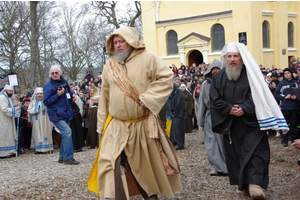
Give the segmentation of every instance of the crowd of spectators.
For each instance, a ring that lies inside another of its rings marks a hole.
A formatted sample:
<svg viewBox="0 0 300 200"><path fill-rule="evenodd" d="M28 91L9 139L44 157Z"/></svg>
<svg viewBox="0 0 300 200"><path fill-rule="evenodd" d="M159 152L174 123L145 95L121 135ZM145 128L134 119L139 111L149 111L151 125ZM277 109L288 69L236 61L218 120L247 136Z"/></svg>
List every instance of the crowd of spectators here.
<svg viewBox="0 0 300 200"><path fill-rule="evenodd" d="M185 99L191 98L191 101L186 102L185 116L185 127L184 129L186 133L190 132L194 129L198 129L197 121L198 105L198 100L201 88L201 85L205 79L204 75L210 64L203 63L199 64L193 63L191 66L182 64L178 67L173 64L170 67L174 74L174 84L186 95ZM91 110L95 111L95 107L97 107L102 83L102 76L101 72L95 76L88 70L84 80L77 85L70 83L69 85L71 89L75 93L82 104L78 104L81 116L82 132L85 145L89 145L89 148L94 148L98 146L98 142L93 142L93 140L98 140L96 129L96 124L97 120L88 119L96 116L94 111L91 115ZM285 86L290 88L290 90L293 91L292 95L298 106L300 99L300 89L298 89L300 84L300 62L293 57L290 62L290 65L285 68L278 68L273 65L269 68L259 65L260 69L265 80L278 103L279 106L282 106L282 102L286 103L287 99L282 99L282 95L278 86L280 82L287 79L284 73L291 73L292 84ZM28 120L28 114L27 110L33 94L36 88L32 88L32 90L26 94L15 95L16 102L20 102L22 106L20 120L18 124L20 126L19 133L19 146L18 150L20 154L25 153L25 149L30 149L32 146L32 125ZM280 131L274 132L276 137L283 138L282 146L288 146L287 140L289 140L293 143L294 139L298 139L299 112L300 106L292 108L296 113L292 121L293 129L292 139L288 135L288 139L284 138ZM53 141L53 148L60 148L60 135L54 126L52 131ZM81 151L82 147L74 149L74 151ZM89 127L92 126L91 130L94 130L89 132ZM268 131L267 134L272 133L274 131ZM184 84L184 88L180 87ZM289 115L285 115L286 119ZM188 122L186 118L190 118ZM287 121L291 122L288 118ZM289 98L288 101L292 101Z"/></svg>
<svg viewBox="0 0 300 200"><path fill-rule="evenodd" d="M291 136L287 135L283 135L280 131L267 131L267 134L275 134L275 137L282 138L288 137L288 139L283 139L282 145L285 147L288 146L287 140L291 140L292 144L295 139L299 138L298 127L300 124L299 110L300 108L300 89L298 89L300 84L300 64L298 60L293 56L289 65L278 68L274 65L266 68L262 65L258 65L261 71L266 83L270 89L274 96L283 113L287 112L291 114L292 109L294 114L291 118L292 122L292 127L289 128L294 132ZM181 62L180 67L175 66L175 64L172 64L171 68L174 74L174 83L179 89L183 83L186 87L186 89L192 96L194 100L189 102L193 108L193 112L192 114L194 129L198 129L197 123L198 103L198 99L201 88L201 85L205 79L204 75L210 64L203 63L199 64L193 63L191 66L182 64ZM292 97L286 97L289 99L283 99L284 94L282 94L282 85L278 88L279 83L287 79L287 75L284 73L291 73L291 76L289 80L285 85L284 88L288 87ZM290 101L295 101L295 106L291 108L287 108L283 106ZM286 120L290 123L289 115L285 115ZM289 111L283 111L287 109ZM186 116L188 115L186 112ZM290 99L295 98L292 100Z"/></svg>
<svg viewBox="0 0 300 200"><path fill-rule="evenodd" d="M97 109L102 80L102 76L101 72L94 77L89 70L83 80L77 86L73 83L69 84L71 91L75 93L77 100L72 104L73 118L70 122L70 126L72 130L73 144L74 152L82 151L82 146L87 146L90 148L94 148L98 146L98 142L95 140L99 140L96 128L97 119L95 115ZM35 154L52 153L54 149L60 148L62 138L57 128L51 123L49 125L52 131L52 138L50 138L51 144L48 151L40 152L35 144L34 138L33 123L31 120L32 116L28 111L33 96L36 89L34 86L29 92L25 92L21 94L14 94L15 103L21 105L21 110L20 117L14 119L18 134L18 147L16 148L19 154L24 154L27 150L34 149ZM3 158L9 157L13 157L11 156L6 156ZM78 130L78 123L80 127ZM96 118L94 119L89 119L90 118Z"/></svg>

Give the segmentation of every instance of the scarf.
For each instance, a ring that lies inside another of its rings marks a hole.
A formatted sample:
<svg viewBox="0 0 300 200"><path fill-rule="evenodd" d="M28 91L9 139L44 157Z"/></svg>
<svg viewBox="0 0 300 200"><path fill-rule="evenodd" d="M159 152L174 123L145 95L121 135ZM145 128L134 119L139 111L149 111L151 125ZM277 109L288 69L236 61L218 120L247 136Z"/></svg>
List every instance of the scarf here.
<svg viewBox="0 0 300 200"><path fill-rule="evenodd" d="M174 175L180 173L179 159L177 152L170 141L166 133L162 123L160 119L156 116L148 109L147 120L148 118L148 137L155 140L156 144L158 148L165 168L166 173L169 175ZM107 67L107 72L110 78L121 90L125 94L139 104L139 94L137 90L130 80L123 65L120 64L112 59L111 58L108 62L109 67Z"/></svg>
<svg viewBox="0 0 300 200"><path fill-rule="evenodd" d="M277 130L282 130L284 134L288 132L289 128L283 115L274 97L265 81L258 65L244 44L235 42L237 48L239 52L246 67L247 76L248 78L252 96L255 107L255 111L258 122L261 130L270 130L268 129ZM224 49L226 49L226 44L223 49L222 56L226 55L230 51L224 52Z"/></svg>

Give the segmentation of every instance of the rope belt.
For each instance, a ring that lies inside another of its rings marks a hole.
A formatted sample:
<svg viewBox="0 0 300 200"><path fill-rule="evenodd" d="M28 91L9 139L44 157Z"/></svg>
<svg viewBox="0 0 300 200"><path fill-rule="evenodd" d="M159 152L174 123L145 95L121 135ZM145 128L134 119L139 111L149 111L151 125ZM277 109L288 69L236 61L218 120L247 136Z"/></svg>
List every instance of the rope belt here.
<svg viewBox="0 0 300 200"><path fill-rule="evenodd" d="M146 119L147 119L148 116L146 115L138 119L128 120L123 120L124 122L128 122L132 123L142 121Z"/></svg>

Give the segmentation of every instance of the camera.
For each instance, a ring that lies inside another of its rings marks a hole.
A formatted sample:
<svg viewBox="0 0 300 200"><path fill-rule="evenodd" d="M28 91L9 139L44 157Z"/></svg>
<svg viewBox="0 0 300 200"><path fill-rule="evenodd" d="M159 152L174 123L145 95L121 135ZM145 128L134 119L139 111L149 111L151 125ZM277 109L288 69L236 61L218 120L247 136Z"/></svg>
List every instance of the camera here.
<svg viewBox="0 0 300 200"><path fill-rule="evenodd" d="M300 167L300 159L298 159L297 162Z"/></svg>
<svg viewBox="0 0 300 200"><path fill-rule="evenodd" d="M296 87L296 83L294 83L290 85L291 88L295 88Z"/></svg>
<svg viewBox="0 0 300 200"><path fill-rule="evenodd" d="M61 91L62 89L63 88L67 86L67 85L68 84L64 83L60 85L58 87L57 85L57 90Z"/></svg>

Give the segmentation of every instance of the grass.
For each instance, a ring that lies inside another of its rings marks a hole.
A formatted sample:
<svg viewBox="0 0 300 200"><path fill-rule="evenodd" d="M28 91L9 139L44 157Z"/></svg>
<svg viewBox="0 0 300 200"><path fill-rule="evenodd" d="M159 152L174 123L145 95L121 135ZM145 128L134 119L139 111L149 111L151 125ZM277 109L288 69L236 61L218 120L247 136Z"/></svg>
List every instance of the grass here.
<svg viewBox="0 0 300 200"><path fill-rule="evenodd" d="M278 158L277 159L276 157L275 162L287 162L284 158L280 157Z"/></svg>

